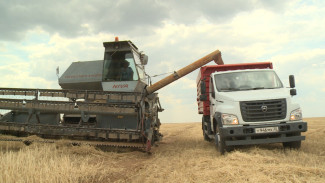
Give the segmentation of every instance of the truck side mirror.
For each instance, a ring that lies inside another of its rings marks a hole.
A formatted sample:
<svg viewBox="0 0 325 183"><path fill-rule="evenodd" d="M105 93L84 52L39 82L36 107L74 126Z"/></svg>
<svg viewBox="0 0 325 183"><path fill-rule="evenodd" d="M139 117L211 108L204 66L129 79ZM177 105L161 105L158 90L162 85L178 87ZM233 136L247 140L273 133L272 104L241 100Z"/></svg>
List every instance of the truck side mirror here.
<svg viewBox="0 0 325 183"><path fill-rule="evenodd" d="M205 79L203 79L202 81L201 79L200 86L201 94L205 94L206 92L206 86Z"/></svg>
<svg viewBox="0 0 325 183"><path fill-rule="evenodd" d="M200 101L207 101L207 95L205 94L201 94L199 98Z"/></svg>
<svg viewBox="0 0 325 183"><path fill-rule="evenodd" d="M295 80L294 75L290 75L289 78L290 88L295 88Z"/></svg>

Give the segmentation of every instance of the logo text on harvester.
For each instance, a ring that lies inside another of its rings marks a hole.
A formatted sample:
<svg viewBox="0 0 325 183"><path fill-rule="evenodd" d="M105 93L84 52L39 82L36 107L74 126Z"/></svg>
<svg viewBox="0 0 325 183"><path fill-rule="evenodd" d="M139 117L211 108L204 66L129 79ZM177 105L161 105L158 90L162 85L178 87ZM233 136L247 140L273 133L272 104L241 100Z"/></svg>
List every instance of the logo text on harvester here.
<svg viewBox="0 0 325 183"><path fill-rule="evenodd" d="M117 85L115 84L114 83L113 88L128 88L128 84L119 84Z"/></svg>

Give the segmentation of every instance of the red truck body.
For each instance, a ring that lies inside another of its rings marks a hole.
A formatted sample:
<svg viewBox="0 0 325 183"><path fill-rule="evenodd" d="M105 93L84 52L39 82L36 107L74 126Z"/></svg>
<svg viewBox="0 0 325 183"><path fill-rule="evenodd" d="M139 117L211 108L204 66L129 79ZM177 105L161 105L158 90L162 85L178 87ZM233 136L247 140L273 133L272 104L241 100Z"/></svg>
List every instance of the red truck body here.
<svg viewBox="0 0 325 183"><path fill-rule="evenodd" d="M210 115L210 109L209 105L210 105L209 95L207 95L207 100L205 101L200 101L201 91L201 82L204 81L205 83L206 88L206 92L209 92L210 74L216 72L220 72L232 70L236 70L255 69L267 69L265 68L273 69L273 66L271 62L260 62L258 63L245 63L235 64L215 65L210 65L201 67L196 81L197 85L197 93L198 113L201 114L206 115Z"/></svg>

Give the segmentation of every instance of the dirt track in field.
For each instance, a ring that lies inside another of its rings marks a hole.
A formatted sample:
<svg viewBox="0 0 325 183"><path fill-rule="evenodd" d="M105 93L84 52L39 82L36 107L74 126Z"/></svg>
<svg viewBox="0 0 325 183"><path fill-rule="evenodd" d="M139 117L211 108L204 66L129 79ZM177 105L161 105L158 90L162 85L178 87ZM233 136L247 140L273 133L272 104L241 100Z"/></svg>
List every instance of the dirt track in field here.
<svg viewBox="0 0 325 183"><path fill-rule="evenodd" d="M281 144L276 144L256 146L244 146L222 156L215 149L214 144L203 140L200 123L162 124L161 131L164 136L163 141L153 148L151 156L139 151L111 152L103 152L92 147L87 146L73 147L60 143L49 145L37 145L25 146L20 143L6 142L0 142L1 153L0 158L0 182L325 182L325 118L310 118L304 120L308 122L308 132L302 135L306 135L306 141L302 142L302 147L299 151L283 149Z"/></svg>

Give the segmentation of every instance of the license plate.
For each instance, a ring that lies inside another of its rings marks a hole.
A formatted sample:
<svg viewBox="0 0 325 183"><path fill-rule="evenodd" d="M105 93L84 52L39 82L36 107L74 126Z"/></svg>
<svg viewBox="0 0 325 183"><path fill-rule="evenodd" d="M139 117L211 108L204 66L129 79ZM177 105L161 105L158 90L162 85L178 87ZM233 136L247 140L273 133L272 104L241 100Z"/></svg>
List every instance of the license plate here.
<svg viewBox="0 0 325 183"><path fill-rule="evenodd" d="M267 127L263 128L257 128L255 129L255 133L266 133L279 132L279 128L277 127Z"/></svg>

